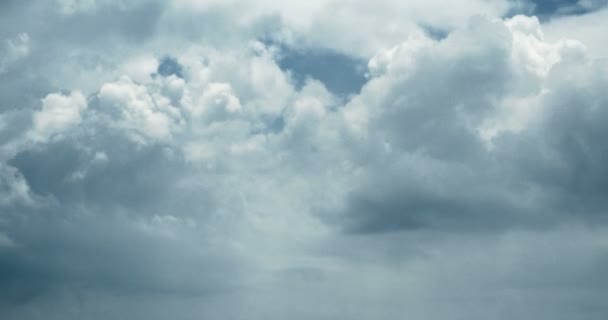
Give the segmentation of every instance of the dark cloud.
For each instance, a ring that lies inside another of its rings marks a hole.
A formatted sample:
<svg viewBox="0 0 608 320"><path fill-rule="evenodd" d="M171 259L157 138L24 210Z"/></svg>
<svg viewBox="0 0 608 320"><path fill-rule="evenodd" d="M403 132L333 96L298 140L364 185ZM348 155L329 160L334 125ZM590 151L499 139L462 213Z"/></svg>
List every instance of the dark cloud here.
<svg viewBox="0 0 608 320"><path fill-rule="evenodd" d="M98 290L120 294L146 293L153 294L201 295L229 289L234 278L238 277L237 262L218 249L207 248L203 254L194 254L195 238L188 240L184 237L178 240L157 234L138 225L136 221L108 212L89 212L88 217L82 216L81 209L64 206L45 212L38 212L25 217L16 217L8 234L17 245L13 247L2 248L1 262L2 286L0 297L12 302L24 303L41 295L51 294L65 287L84 290ZM189 232L185 228L180 232Z"/></svg>
<svg viewBox="0 0 608 320"><path fill-rule="evenodd" d="M575 216L587 217L594 221L607 221L605 214L607 202L605 202L608 182L605 177L608 169L603 161L608 155L608 151L600 141L606 133L606 128L600 119L606 116L608 103L607 97L600 85L606 82L605 76L601 75L607 67L603 63L596 63L590 67L584 77L576 80L585 85L568 86L557 80L566 74L575 75L578 67L566 64L556 67L549 76L557 81L551 92L542 101L546 110L529 131L517 136L508 135L504 137L506 155L519 166L523 177L545 192L552 201L551 210L562 211Z"/></svg>
<svg viewBox="0 0 608 320"><path fill-rule="evenodd" d="M370 199L372 190L361 191L361 194L353 194L348 206L344 211L348 212L345 231L359 233L389 232L403 230L433 229L464 232L486 232L501 231L507 228L541 225L545 228L549 223L539 224L540 217L534 215L529 209L520 207L497 194L489 194L482 189L474 188L466 192L444 195L438 190L419 191L396 184L386 186L384 190L396 190L379 196L375 199Z"/></svg>
<svg viewBox="0 0 608 320"><path fill-rule="evenodd" d="M125 141L121 143L119 139L126 139L119 136L113 141L113 145L106 145L98 150L105 150L92 153L78 145L73 141L64 141L48 145L41 150L25 151L16 155L9 163L22 172L33 192L46 196L52 196L62 203L84 203L93 205L137 207L143 209L151 204L148 199L153 195L160 202L174 187L173 183L178 179L173 173L188 171L178 163L167 159L167 152L162 146L140 147L141 151L134 153L128 150L138 147Z"/></svg>
<svg viewBox="0 0 608 320"><path fill-rule="evenodd" d="M588 1L574 0L527 0L522 2L517 2L519 10L517 10L512 14L528 14L537 16L543 20L547 20L561 16L574 15L581 15L593 12L604 8L608 3L606 0L592 0Z"/></svg>

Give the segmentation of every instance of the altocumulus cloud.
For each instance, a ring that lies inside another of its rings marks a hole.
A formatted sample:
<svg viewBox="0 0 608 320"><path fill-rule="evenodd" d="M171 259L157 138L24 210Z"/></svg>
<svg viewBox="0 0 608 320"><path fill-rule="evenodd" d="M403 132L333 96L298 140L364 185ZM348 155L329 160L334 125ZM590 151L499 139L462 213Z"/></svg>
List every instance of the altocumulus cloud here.
<svg viewBox="0 0 608 320"><path fill-rule="evenodd" d="M608 67L601 44L580 42L598 37L586 24L605 29L603 1L556 2L492 1L315 1L288 5L273 1L144 1L92 0L10 1L0 3L0 315L1 319L481 319L605 319L608 315L608 163L608 124ZM578 30L566 27L577 21L583 24ZM441 38L428 32L441 29Z"/></svg>

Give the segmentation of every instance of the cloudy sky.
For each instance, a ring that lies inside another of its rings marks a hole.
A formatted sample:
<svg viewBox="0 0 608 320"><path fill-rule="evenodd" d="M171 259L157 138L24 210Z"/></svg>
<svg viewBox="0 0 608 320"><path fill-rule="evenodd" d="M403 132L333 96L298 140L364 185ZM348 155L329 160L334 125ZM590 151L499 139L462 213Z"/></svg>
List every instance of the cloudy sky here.
<svg viewBox="0 0 608 320"><path fill-rule="evenodd" d="M546 320L604 320L608 318L608 146L608 0L320 0L298 1L258 0L0 0L0 318L9 320L120 319L196 319L273 320L285 319Z"/></svg>

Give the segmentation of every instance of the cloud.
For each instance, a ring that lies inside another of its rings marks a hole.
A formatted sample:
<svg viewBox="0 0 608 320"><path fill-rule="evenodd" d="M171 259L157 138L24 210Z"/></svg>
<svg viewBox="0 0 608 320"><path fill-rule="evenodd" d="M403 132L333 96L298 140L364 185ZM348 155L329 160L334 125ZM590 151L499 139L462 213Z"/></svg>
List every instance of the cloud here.
<svg viewBox="0 0 608 320"><path fill-rule="evenodd" d="M608 14L608 10L602 9L583 16L563 17L559 19L555 19L546 24L544 27L545 32L548 38L554 41L560 38L580 39L589 49L589 54L597 58L605 58L608 54L607 48L600 39L602 34L606 31L606 26L602 23Z"/></svg>
<svg viewBox="0 0 608 320"><path fill-rule="evenodd" d="M33 114L33 128L31 134L33 140L43 141L51 139L54 134L59 134L63 131L68 129L72 126L78 125L81 120L81 112L88 106L84 96L79 92L74 92L66 96L59 94L50 94L42 100L42 110Z"/></svg>
<svg viewBox="0 0 608 320"><path fill-rule="evenodd" d="M25 57L29 54L29 37L27 33L21 33L14 38L16 39L7 39L1 52L3 57L0 60L0 73L4 72L10 65Z"/></svg>
<svg viewBox="0 0 608 320"><path fill-rule="evenodd" d="M473 19L467 28L455 31L440 43L418 35L400 46L381 53L370 61L370 70L375 76L357 97L346 108L363 108L368 118L364 121L370 150L380 143L385 147L368 161L361 163L362 177L345 199L339 224L348 231L363 232L378 232L426 228L462 232L466 230L490 231L516 227L535 228L561 224L575 216L583 221L603 220L597 210L603 206L597 202L603 195L601 167L595 165L604 155L592 137L602 131L593 121L602 116L588 113L603 112L603 94L592 89L605 80L593 71L603 69L587 60L584 46L575 42L545 43L537 20L518 16L506 22ZM494 125L495 135L489 138L483 134L484 127L493 121L519 99L524 99L526 108L515 124ZM594 177L583 174L587 169L594 173Z"/></svg>
<svg viewBox="0 0 608 320"><path fill-rule="evenodd" d="M0 152L0 317L9 319L118 318L141 319L258 319L363 318L478 319L605 319L606 277L606 185L608 149L602 147L608 101L606 69L599 46L562 38L558 26L572 18L544 23L536 17L518 16L503 19L513 2L462 0L446 9L444 2L326 1L286 5L275 2L159 1L61 1L43 3L5 2L0 13L5 47L17 52L0 76ZM603 12L577 17L585 22Z"/></svg>
<svg viewBox="0 0 608 320"><path fill-rule="evenodd" d="M104 84L99 91L98 97L101 108L112 110L117 114L116 124L148 137L158 139L166 139L170 137L171 133L171 119L169 114L172 113L172 107L169 100L161 96L155 97L149 93L145 87L135 84L127 76L117 82ZM174 114L178 115L175 110Z"/></svg>
<svg viewBox="0 0 608 320"><path fill-rule="evenodd" d="M31 204L34 202L29 186L20 171L13 167L2 165L0 168L0 185L2 191L0 201L0 205L7 206L19 201L24 204Z"/></svg>
<svg viewBox="0 0 608 320"><path fill-rule="evenodd" d="M542 19L550 19L559 18L560 16L575 15L583 15L601 9L606 6L607 2L604 0L568 0L564 1L546 0L528 0L526 1L521 1L517 2L520 10L524 9L522 13L532 14L538 16Z"/></svg>

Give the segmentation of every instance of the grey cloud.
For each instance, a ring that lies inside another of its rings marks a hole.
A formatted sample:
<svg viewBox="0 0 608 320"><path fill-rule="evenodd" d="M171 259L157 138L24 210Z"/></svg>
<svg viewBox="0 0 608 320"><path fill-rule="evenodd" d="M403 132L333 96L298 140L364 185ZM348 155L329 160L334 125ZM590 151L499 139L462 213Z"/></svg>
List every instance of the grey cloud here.
<svg viewBox="0 0 608 320"><path fill-rule="evenodd" d="M604 0L527 0L526 1L516 2L517 4L516 8L519 9L517 13L529 14L539 16L541 19L546 20L569 15L580 15L587 14L591 12L599 10L605 7L608 2Z"/></svg>
<svg viewBox="0 0 608 320"><path fill-rule="evenodd" d="M603 162L608 152L601 142L602 137L607 133L602 120L607 112L608 99L602 88L606 81L603 71L606 67L600 61L588 68L585 77L578 79L579 85L566 85L560 80L567 74L572 75L577 73L577 67L565 63L555 68L550 76L555 82L550 93L542 101L546 110L531 129L519 135L508 135L504 137L505 151L510 153L506 156L516 162L521 169L521 174L530 182L546 192L553 203L552 209L567 212L575 216L584 217L590 215L591 221L605 221L606 189L608 182L605 177L607 168Z"/></svg>
<svg viewBox="0 0 608 320"><path fill-rule="evenodd" d="M189 241L185 236L178 240L149 232L125 218L106 212L94 213L88 217L81 217L65 206L44 213L44 217L29 216L25 222L23 217L16 217L16 221L12 223L9 234L17 246L2 249L2 284L1 297L14 302L27 302L42 295L50 294L65 287L86 290L99 290L118 294L131 293L202 295L225 290L238 284L232 281L239 277L238 262L219 249L214 251L210 246L203 251L196 250L193 233ZM186 227L180 232L190 232Z"/></svg>
<svg viewBox="0 0 608 320"><path fill-rule="evenodd" d="M13 33L26 32L36 39L53 39L54 45L62 44L77 43L81 45L93 46L109 38L123 37L130 41L139 41L154 33L156 23L160 18L163 11L163 4L157 1L135 1L126 5L111 1L103 2L106 4L96 6L93 10L78 12L67 15L62 13L57 1L48 1L46 2L36 2L13 4L4 12L5 18L2 23L4 31ZM16 23L25 19L33 21L37 19L44 20L44 26L40 23ZM55 37L55 32L60 32L63 37ZM11 34L4 34L5 37ZM78 24L78 28L73 27Z"/></svg>
<svg viewBox="0 0 608 320"><path fill-rule="evenodd" d="M154 206L148 200L152 194L159 201L175 188L173 184L179 178L174 175L178 170L184 172L188 169L168 159L166 153L161 146L145 147L136 153L126 151L137 146L117 140L126 138L118 136L112 144L104 146L92 152L84 150L73 141L65 141L49 145L40 150L23 152L16 155L9 163L23 173L33 191L39 194L52 196L62 203L77 203L98 204L110 206Z"/></svg>
<svg viewBox="0 0 608 320"><path fill-rule="evenodd" d="M499 134L490 150L481 136L475 131L484 120L498 110L497 102L509 95L535 93L531 92L517 93L516 85L522 77L537 77L532 74L520 73L510 59L511 39L499 26L493 30L487 25L482 33L472 32L476 38L472 45L456 52L449 50L455 42L467 43L468 37L456 32L441 42L411 55L415 62L401 73L393 71L370 82L368 93L381 84L388 86L379 105L382 110L370 125L381 141L388 143L389 150L377 156L367 170L369 174L348 196L338 216L344 219L344 230L348 232L377 232L424 229L484 231L502 230L512 228L543 228L559 225L572 220L605 222L605 166L600 159L605 158L604 149L598 139L604 134L603 125L599 123L606 108L605 95L599 88L606 80L591 70L602 70L599 65L588 69L567 57L553 68L544 85L549 92L541 101L542 115L522 131ZM584 76L575 85L562 81L567 73Z"/></svg>
<svg viewBox="0 0 608 320"><path fill-rule="evenodd" d="M507 20L474 17L463 25L464 17L481 12L495 17L502 14L507 3L467 0L438 16L439 2L368 3L352 2L313 3L315 10L268 2L218 2L78 1L62 12L55 2L2 2L0 37L9 40L27 32L31 50L0 73L0 159L0 317L10 319L201 319L392 319L405 317L419 319L605 319L606 273L606 150L601 142L606 133L606 65L588 57L583 46L574 41L550 42L544 39L538 21L524 16ZM377 53L363 66L372 51Z"/></svg>
<svg viewBox="0 0 608 320"><path fill-rule="evenodd" d="M391 232L425 230L433 230L451 233L475 233L502 232L512 229L542 229L555 227L561 223L545 205L537 202L535 191L527 185L528 181L523 181L513 178L514 171L509 168L502 168L494 163L490 155L469 164L465 163L438 160L428 156L415 155L405 160L393 162L383 157L370 173L348 196L338 215L325 213L328 222L347 233L368 234Z"/></svg>

